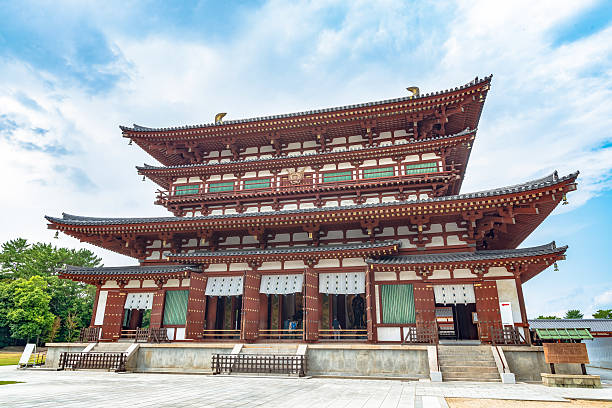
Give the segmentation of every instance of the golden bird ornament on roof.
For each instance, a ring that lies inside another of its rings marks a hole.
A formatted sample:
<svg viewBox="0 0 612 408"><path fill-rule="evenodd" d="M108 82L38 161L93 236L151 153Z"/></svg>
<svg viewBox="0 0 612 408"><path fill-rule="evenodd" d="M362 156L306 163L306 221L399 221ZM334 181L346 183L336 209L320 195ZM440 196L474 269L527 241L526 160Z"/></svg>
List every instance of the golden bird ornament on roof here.
<svg viewBox="0 0 612 408"><path fill-rule="evenodd" d="M223 120L227 113L223 112L221 113L217 113L215 116L215 124L221 124Z"/></svg>

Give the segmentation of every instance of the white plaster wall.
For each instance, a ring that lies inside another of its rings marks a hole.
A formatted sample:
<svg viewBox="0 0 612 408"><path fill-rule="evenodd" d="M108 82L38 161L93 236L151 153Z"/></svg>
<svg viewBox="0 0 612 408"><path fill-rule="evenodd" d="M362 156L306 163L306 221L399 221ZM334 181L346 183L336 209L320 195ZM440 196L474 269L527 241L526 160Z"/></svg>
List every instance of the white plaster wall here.
<svg viewBox="0 0 612 408"><path fill-rule="evenodd" d="M417 280L417 275L415 271L401 271L399 277L400 275L400 280Z"/></svg>
<svg viewBox="0 0 612 408"><path fill-rule="evenodd" d="M284 269L293 269L302 268L306 267L306 266L302 260L294 260L292 261L285 261L284 264Z"/></svg>
<svg viewBox="0 0 612 408"><path fill-rule="evenodd" d="M362 258L346 258L342 260L342 263L343 267L358 266L365 266L367 265L364 259Z"/></svg>
<svg viewBox="0 0 612 408"><path fill-rule="evenodd" d="M374 275L374 279L377 281L395 281L396 279L396 273L394 272L390 272L386 271L388 272L375 272Z"/></svg>
<svg viewBox="0 0 612 408"><path fill-rule="evenodd" d="M375 285L375 305L380 305L380 290L379 285ZM376 322L379 323L381 322L381 312L380 307L376 307Z"/></svg>
<svg viewBox="0 0 612 408"><path fill-rule="evenodd" d="M475 275L471 273L472 272L468 269L455 269L453 272L454 279L455 278L475 278Z"/></svg>
<svg viewBox="0 0 612 408"><path fill-rule="evenodd" d="M431 276L430 279L450 279L451 275L449 270L435 270Z"/></svg>
<svg viewBox="0 0 612 408"><path fill-rule="evenodd" d="M340 263L338 259L322 259L315 266L315 268L340 267Z"/></svg>
<svg viewBox="0 0 612 408"><path fill-rule="evenodd" d="M129 280L127 285L124 287L129 288L140 288L140 281L138 280Z"/></svg>
<svg viewBox="0 0 612 408"><path fill-rule="evenodd" d="M225 264L211 264L206 270L206 272L214 272L227 271L227 265Z"/></svg>
<svg viewBox="0 0 612 408"><path fill-rule="evenodd" d="M402 341L401 334L401 327L377 327L377 335L378 341Z"/></svg>
<svg viewBox="0 0 612 408"><path fill-rule="evenodd" d="M106 303L107 301L108 291L105 291L101 290L98 297L98 300L96 312L94 323L96 325L103 325Z"/></svg>
<svg viewBox="0 0 612 408"><path fill-rule="evenodd" d="M153 280L144 280L142 284L142 288L156 288L157 286Z"/></svg>
<svg viewBox="0 0 612 408"><path fill-rule="evenodd" d="M521 319L520 308L516 286L514 279L503 279L496 281L497 285L498 297L500 302L510 302L511 304L513 319L515 323L521 323Z"/></svg>
<svg viewBox="0 0 612 408"><path fill-rule="evenodd" d="M179 281L179 279L169 279L166 284L163 285L164 288L178 287L180 286Z"/></svg>
<svg viewBox="0 0 612 408"><path fill-rule="evenodd" d="M513 276L513 274L507 271L508 270L504 267L490 267L488 273L484 276L487 277L494 277L509 276Z"/></svg>
<svg viewBox="0 0 612 408"><path fill-rule="evenodd" d="M263 262L259 270L279 270L283 269L282 266L281 262Z"/></svg>
<svg viewBox="0 0 612 408"><path fill-rule="evenodd" d="M250 270L250 268L247 263L231 263L229 266L229 270L232 271L239 271Z"/></svg>
<svg viewBox="0 0 612 408"><path fill-rule="evenodd" d="M106 283L100 288L119 288L119 286L116 281L111 280L111 281L104 282Z"/></svg>

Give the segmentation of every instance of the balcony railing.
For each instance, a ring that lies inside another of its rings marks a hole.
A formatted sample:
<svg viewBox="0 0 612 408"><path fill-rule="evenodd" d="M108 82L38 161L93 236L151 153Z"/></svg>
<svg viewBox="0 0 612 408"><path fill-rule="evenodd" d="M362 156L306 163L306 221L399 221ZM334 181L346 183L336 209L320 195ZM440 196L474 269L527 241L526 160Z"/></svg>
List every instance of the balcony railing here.
<svg viewBox="0 0 612 408"><path fill-rule="evenodd" d="M360 340L364 341L367 340L367 329L319 329L319 339L323 341L347 341Z"/></svg>
<svg viewBox="0 0 612 408"><path fill-rule="evenodd" d="M303 338L303 329L259 329L259 338L263 339L274 340L295 340Z"/></svg>
<svg viewBox="0 0 612 408"><path fill-rule="evenodd" d="M164 204L170 201L184 201L199 200L203 199L210 200L228 199L243 196L284 195L313 191L339 190L346 189L370 187L378 187L388 185L408 184L412 182L417 182L421 184L443 179L448 179L457 174L457 170L439 172L393 176L387 177L365 178L324 182L317 182L316 178L311 176L306 176L298 183L292 183L287 176L281 177L278 184L272 179L272 187L238 189L234 185L234 189L225 191L207 192L204 191L204 186L200 187L198 193L192 194L180 194L176 195L166 190L157 190L157 203Z"/></svg>

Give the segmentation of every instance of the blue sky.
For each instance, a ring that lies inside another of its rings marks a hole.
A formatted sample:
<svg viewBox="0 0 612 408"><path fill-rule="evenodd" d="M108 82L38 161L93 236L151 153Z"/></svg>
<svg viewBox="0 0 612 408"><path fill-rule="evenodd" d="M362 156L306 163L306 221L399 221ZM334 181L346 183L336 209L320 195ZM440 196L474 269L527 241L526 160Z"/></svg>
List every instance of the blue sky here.
<svg viewBox="0 0 612 408"><path fill-rule="evenodd" d="M0 168L5 176L0 211L0 242L20 236L33 240L49 241L54 233L46 229L43 215L65 212L86 215L113 216L167 215L164 209L153 205L155 184L140 181L133 166L154 160L122 139L117 125L169 126L210 122L218 111L228 112L228 119L267 115L405 96L407 86L418 85L424 93L459 86L478 76L494 75L463 188L464 192L522 182L558 170L562 175L580 169L579 190L569 195L570 205L558 208L522 245L536 245L556 240L559 245L569 244L568 259L559 265L560 271L547 270L524 286L529 315L562 314L569 308L580 308L587 315L598 308L612 308L611 234L612 180L612 5L605 1L560 2L556 1L520 2L460 1L412 2L390 0L352 1L270 1L216 2L107 1L102 3L69 1L15 2L0 0ZM108 265L124 265L132 260L92 246ZM53 243L76 248L85 245L65 236Z"/></svg>

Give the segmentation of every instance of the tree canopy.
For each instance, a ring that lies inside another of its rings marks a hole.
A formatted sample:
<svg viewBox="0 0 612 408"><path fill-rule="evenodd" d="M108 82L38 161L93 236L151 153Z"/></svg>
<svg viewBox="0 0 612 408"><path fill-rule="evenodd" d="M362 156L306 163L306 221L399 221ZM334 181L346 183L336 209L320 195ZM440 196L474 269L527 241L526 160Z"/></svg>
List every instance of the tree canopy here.
<svg viewBox="0 0 612 408"><path fill-rule="evenodd" d="M582 319L583 317L583 313L576 309L572 309L567 311L564 317L566 319Z"/></svg>
<svg viewBox="0 0 612 408"><path fill-rule="evenodd" d="M101 266L101 259L92 252L85 249L79 250L55 247L50 244L42 243L29 244L25 239L20 238L4 242L0 248L0 334L0 346L13 343L53 341L69 341L74 338L79 329L89 325L95 293L95 288L90 285L58 278L56 270L66 264L77 266L92 267Z"/></svg>
<svg viewBox="0 0 612 408"><path fill-rule="evenodd" d="M600 309L593 313L593 318L606 319L612 319L612 309Z"/></svg>

